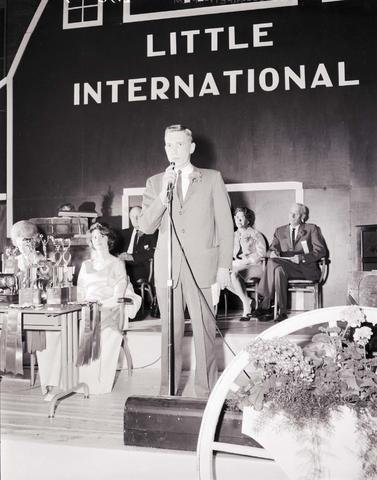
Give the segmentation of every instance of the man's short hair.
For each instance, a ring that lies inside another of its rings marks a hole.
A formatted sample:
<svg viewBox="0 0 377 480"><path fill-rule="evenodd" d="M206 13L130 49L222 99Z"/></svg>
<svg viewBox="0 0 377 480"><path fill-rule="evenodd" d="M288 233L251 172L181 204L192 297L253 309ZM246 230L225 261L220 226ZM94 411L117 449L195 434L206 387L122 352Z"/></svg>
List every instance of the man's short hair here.
<svg viewBox="0 0 377 480"><path fill-rule="evenodd" d="M169 132L174 132L181 131L185 133L190 139L192 142L193 138L192 131L188 128L180 124L176 124L174 125L173 125L166 127L165 131L165 135Z"/></svg>
<svg viewBox="0 0 377 480"><path fill-rule="evenodd" d="M302 221L305 222L307 221L308 217L309 210L307 206L301 203L297 203L295 204L299 207L299 211Z"/></svg>

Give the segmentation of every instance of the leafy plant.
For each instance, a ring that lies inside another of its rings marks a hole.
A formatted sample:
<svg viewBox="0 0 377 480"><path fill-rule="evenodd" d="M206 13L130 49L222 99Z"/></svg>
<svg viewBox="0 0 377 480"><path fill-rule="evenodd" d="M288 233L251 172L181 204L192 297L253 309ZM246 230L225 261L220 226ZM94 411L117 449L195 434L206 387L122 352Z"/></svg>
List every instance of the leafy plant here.
<svg viewBox="0 0 377 480"><path fill-rule="evenodd" d="M286 338L277 338L269 340L258 339L247 347L252 371L248 384L240 388L236 395L236 401L240 406L251 405L257 410L261 410L267 401L270 409L283 412L298 424L305 422L309 417L324 422L328 419L331 408L346 405L358 411L367 407L372 415L377 415L377 357L367 358L366 349L368 341L372 335L372 329L368 326L362 325L367 321L363 312L358 306L350 306L344 312L345 327L319 327L320 333L314 335L310 343L303 348Z"/></svg>
<svg viewBox="0 0 377 480"><path fill-rule="evenodd" d="M367 355L369 339L377 322L368 321L362 309L357 306L350 306L344 310L344 322L335 327L320 327L318 332L304 348L285 337L267 340L259 339L248 345L247 350L251 367L247 384L240 387L228 404L239 407L250 406L260 412L267 403L269 415L282 412L290 421L291 425L301 428L307 423L328 425L331 412L347 405L357 413L359 429L366 437L370 447L365 450L363 458L365 465L364 471L377 472L377 462L375 456L370 454L377 436L377 356Z"/></svg>

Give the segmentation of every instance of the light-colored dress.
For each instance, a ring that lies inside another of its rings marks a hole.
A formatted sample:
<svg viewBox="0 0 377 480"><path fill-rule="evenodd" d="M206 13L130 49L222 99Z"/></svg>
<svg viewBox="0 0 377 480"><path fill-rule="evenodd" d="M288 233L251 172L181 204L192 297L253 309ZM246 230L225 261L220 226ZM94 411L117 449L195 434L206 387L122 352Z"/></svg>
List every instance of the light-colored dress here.
<svg viewBox="0 0 377 480"><path fill-rule="evenodd" d="M141 301L140 297L134 293L132 285L127 278L124 262L115 257L111 256L102 268L96 268L92 259L83 262L78 279L78 302L98 300L101 304L101 349L99 358L79 368L79 381L88 384L90 394L110 393L113 387L122 338L120 326L120 310L117 299L125 296L133 298L133 304L127 304L125 310L128 317L133 318L140 307ZM61 373L60 368L61 342L60 333L50 332L46 340L47 344L46 350L38 353L38 361L40 373L42 392L46 392L46 386L59 386ZM80 330L80 336L85 325L81 321Z"/></svg>
<svg viewBox="0 0 377 480"><path fill-rule="evenodd" d="M252 278L260 278L262 274L262 258L266 256L266 244L263 235L258 231L252 227L248 227L244 230L237 230L234 232L233 269L236 269L241 277L246 281Z"/></svg>
<svg viewBox="0 0 377 480"><path fill-rule="evenodd" d="M127 282L127 277L124 262L112 256L102 269L95 269L92 259L85 261L81 268L78 279L78 301L85 301L97 300L102 303L101 310L101 351L99 359L79 368L79 381L88 384L90 394L110 393L113 386L122 338L119 326L120 322L120 310L117 299L126 295L133 297L134 305L126 305L127 315L132 318L135 316L140 306L140 302L136 297L141 298L133 293L132 284ZM80 329L82 334L84 325L82 324Z"/></svg>

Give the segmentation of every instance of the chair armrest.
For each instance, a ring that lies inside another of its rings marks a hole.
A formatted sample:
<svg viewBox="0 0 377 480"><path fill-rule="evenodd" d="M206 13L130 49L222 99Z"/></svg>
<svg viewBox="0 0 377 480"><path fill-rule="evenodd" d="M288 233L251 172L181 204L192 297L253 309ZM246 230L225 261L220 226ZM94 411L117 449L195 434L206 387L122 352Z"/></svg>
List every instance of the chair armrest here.
<svg viewBox="0 0 377 480"><path fill-rule="evenodd" d="M322 257L318 262L321 272L320 278L318 282L321 285L325 283L328 277L329 271L329 264L331 263L330 259L326 257Z"/></svg>
<svg viewBox="0 0 377 480"><path fill-rule="evenodd" d="M121 332L126 330L127 329L128 329L128 322L127 324L127 328L125 328L124 327L125 311L125 307L128 303L128 305L133 305L134 303L133 299L129 297L121 297L117 299L117 303L119 304L119 328Z"/></svg>
<svg viewBox="0 0 377 480"><path fill-rule="evenodd" d="M134 302L132 298L128 297L121 297L117 299L117 303L122 304L133 304Z"/></svg>
<svg viewBox="0 0 377 480"><path fill-rule="evenodd" d="M149 260L150 264L148 280L148 284L149 283L151 284L153 276L154 260L154 259L152 256Z"/></svg>

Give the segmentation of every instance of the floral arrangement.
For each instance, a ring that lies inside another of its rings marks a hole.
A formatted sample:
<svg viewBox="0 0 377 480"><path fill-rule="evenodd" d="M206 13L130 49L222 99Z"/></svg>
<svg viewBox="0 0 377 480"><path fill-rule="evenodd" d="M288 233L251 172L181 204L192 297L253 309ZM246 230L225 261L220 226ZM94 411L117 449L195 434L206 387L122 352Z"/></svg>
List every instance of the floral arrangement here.
<svg viewBox="0 0 377 480"><path fill-rule="evenodd" d="M377 459L369 457L377 442L377 359L367 347L377 323L369 322L359 306L349 306L344 311L344 323L335 327L320 327L318 332L306 346L302 348L287 338L277 338L269 340L258 339L247 347L251 368L247 370L248 382L240 388L228 402L231 407L253 406L254 410L261 411L267 403L266 417L282 412L288 420L290 425L299 428L308 424L327 425L332 411L346 406L355 411L357 416L358 427L367 437L370 448L364 454L364 464L368 474L364 478L377 478Z"/></svg>

